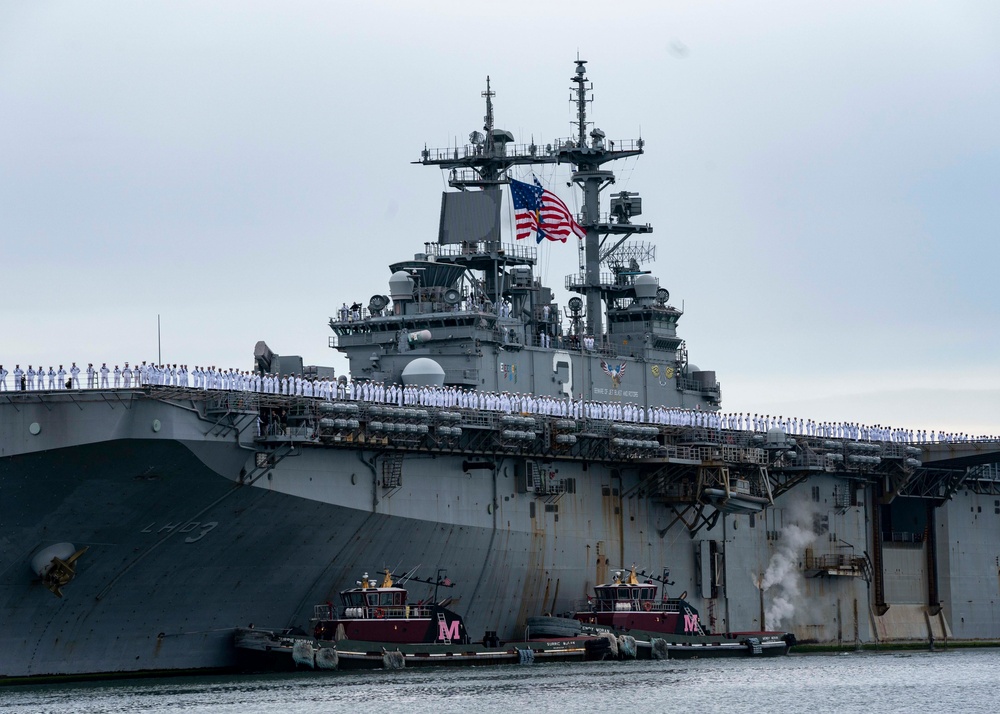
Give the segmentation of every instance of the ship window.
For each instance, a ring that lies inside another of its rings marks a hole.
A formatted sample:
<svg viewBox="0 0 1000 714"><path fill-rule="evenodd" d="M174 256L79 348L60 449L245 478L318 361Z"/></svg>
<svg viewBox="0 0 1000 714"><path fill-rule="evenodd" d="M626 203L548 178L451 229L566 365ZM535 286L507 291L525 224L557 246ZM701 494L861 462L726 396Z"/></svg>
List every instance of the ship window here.
<svg viewBox="0 0 1000 714"><path fill-rule="evenodd" d="M403 606L403 593L398 592L393 594L393 605L398 606Z"/></svg>
<svg viewBox="0 0 1000 714"><path fill-rule="evenodd" d="M373 593L366 596L367 604L369 606L374 607L378 605L378 593Z"/></svg>

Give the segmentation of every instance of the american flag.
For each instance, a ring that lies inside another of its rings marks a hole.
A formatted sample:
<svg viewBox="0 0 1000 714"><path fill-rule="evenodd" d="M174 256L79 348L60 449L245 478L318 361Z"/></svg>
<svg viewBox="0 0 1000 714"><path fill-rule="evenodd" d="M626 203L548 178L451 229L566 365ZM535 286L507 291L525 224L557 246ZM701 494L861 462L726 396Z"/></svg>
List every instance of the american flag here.
<svg viewBox="0 0 1000 714"><path fill-rule="evenodd" d="M586 232L575 219L565 203L553 193L543 188L535 177L534 185L514 180L510 182L515 211L516 239L523 239L534 233L539 244L543 238L565 242L571 233L582 239L586 236Z"/></svg>

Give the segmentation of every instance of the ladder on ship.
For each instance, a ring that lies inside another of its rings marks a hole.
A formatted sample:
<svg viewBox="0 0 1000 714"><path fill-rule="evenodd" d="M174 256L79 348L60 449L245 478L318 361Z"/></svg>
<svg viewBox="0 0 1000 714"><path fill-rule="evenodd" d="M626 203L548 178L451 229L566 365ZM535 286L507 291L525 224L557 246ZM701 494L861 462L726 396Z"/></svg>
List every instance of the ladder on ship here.
<svg viewBox="0 0 1000 714"><path fill-rule="evenodd" d="M448 645L452 644L445 614L442 612L437 612L437 619L439 623L440 642Z"/></svg>
<svg viewBox="0 0 1000 714"><path fill-rule="evenodd" d="M292 453L293 449L293 445L289 443L283 443L271 452L259 451L255 452L255 457L254 466L249 472L240 475L240 485L252 485L257 480L269 472L281 461Z"/></svg>
<svg viewBox="0 0 1000 714"><path fill-rule="evenodd" d="M706 634L701 624L700 618L685 604L683 611L686 622L694 622L697 629L696 631L698 635L704 635Z"/></svg>
<svg viewBox="0 0 1000 714"><path fill-rule="evenodd" d="M383 456L382 465L382 487L387 490L396 489L400 488L402 484L402 471L404 456L401 454L388 454Z"/></svg>

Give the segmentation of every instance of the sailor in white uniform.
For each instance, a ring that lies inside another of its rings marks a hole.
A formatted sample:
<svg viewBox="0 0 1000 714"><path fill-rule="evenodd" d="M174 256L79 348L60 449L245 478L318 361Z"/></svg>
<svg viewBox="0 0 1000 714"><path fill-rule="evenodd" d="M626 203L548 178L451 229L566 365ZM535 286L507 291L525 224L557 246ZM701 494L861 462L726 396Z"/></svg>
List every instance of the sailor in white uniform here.
<svg viewBox="0 0 1000 714"><path fill-rule="evenodd" d="M109 368L107 367L106 363L102 363L102 367L100 369L100 387L105 389L109 387L108 382L108 376L110 372Z"/></svg>
<svg viewBox="0 0 1000 714"><path fill-rule="evenodd" d="M2 365L0 365L0 391L7 391L6 379L9 373L8 371L4 369Z"/></svg>
<svg viewBox="0 0 1000 714"><path fill-rule="evenodd" d="M72 388L77 390L81 388L80 385L79 375L81 370L76 364L77 363L73 362L70 369L70 373L72 382Z"/></svg>
<svg viewBox="0 0 1000 714"><path fill-rule="evenodd" d="M119 366L116 365L113 372L114 380L114 387L117 389L121 387L121 382L122 372Z"/></svg>
<svg viewBox="0 0 1000 714"><path fill-rule="evenodd" d="M24 373L17 363L13 372L14 384L14 391L22 391L22 382L24 375Z"/></svg>
<svg viewBox="0 0 1000 714"><path fill-rule="evenodd" d="M56 373L51 364L48 371L48 389L51 390L55 389L56 377Z"/></svg>

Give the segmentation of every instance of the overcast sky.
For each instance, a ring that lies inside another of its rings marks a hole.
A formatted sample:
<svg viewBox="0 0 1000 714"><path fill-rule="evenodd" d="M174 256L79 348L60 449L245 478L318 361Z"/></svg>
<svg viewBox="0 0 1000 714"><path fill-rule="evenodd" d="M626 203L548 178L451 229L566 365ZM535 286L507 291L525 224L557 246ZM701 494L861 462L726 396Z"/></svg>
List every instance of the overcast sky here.
<svg viewBox="0 0 1000 714"><path fill-rule="evenodd" d="M442 177L438 170L411 165L424 145L443 148L481 128L486 75L496 93L496 123L524 142L570 136L569 81L578 51L595 86L590 118L612 138L645 138L646 155L618 165L619 188L640 192L658 253L652 268L685 314L679 326L695 365L718 371L726 410L986 433L1000 433L1000 128L1000 3L994 2L530 2L16 2L0 0L0 269L3 285L1 363L5 366L155 359L160 313L164 361L250 368L255 341L263 339L277 352L344 369L345 361L327 347L329 317L340 304L387 292L388 262L406 258L436 237ZM541 275L557 288L577 265L574 245L545 247ZM558 172L540 175L575 208L579 203Z"/></svg>

